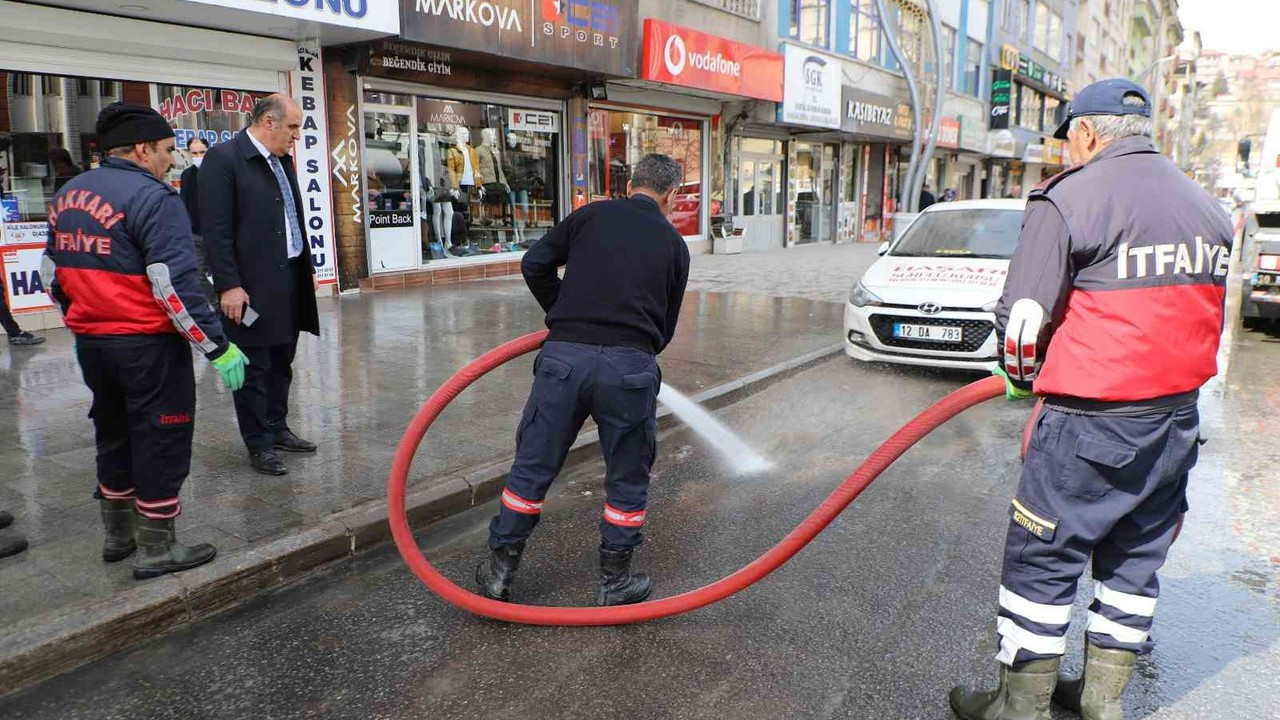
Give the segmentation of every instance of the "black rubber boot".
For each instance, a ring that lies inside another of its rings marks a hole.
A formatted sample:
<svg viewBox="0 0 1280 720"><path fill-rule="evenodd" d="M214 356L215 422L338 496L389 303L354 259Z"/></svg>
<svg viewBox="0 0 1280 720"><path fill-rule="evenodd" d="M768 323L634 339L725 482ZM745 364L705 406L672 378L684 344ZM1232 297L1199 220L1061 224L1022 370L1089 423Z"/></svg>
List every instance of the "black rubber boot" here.
<svg viewBox="0 0 1280 720"><path fill-rule="evenodd" d="M476 571L476 581L479 586L481 595L491 599L506 602L510 601L510 588L526 545L523 541L515 544L499 546L497 550L492 550L489 558L478 565Z"/></svg>
<svg viewBox="0 0 1280 720"><path fill-rule="evenodd" d="M957 716L966 720L1052 720L1050 706L1056 684L1060 658L1054 658L1025 663L1016 669L1000 664L1000 686L992 691L977 691L958 686L952 690L949 697L951 707Z"/></svg>
<svg viewBox="0 0 1280 720"><path fill-rule="evenodd" d="M187 547L177 542L174 527L175 519L152 519L137 514L134 523L138 556L135 560L133 574L136 579L147 579L195 568L216 558L216 549L207 543Z"/></svg>
<svg viewBox="0 0 1280 720"><path fill-rule="evenodd" d="M598 606L622 605L643 602L649 597L652 591L652 580L646 573L630 573L632 551L613 551L601 548L599 552L601 573L601 584L597 592L596 602Z"/></svg>
<svg viewBox="0 0 1280 720"><path fill-rule="evenodd" d="M123 560L134 553L137 546L134 527L134 502L127 500L111 500L103 498L100 501L100 508L105 534L102 556L105 562L112 563Z"/></svg>
<svg viewBox="0 0 1280 720"><path fill-rule="evenodd" d="M1122 696L1131 679L1138 654L1131 651L1101 648L1086 642L1086 661L1082 677L1078 679L1060 678L1053 695L1054 702L1066 708L1080 713L1084 720L1124 720Z"/></svg>
<svg viewBox="0 0 1280 720"><path fill-rule="evenodd" d="M0 534L0 558L8 557L25 551L28 547L28 541L23 537L16 534L6 532Z"/></svg>

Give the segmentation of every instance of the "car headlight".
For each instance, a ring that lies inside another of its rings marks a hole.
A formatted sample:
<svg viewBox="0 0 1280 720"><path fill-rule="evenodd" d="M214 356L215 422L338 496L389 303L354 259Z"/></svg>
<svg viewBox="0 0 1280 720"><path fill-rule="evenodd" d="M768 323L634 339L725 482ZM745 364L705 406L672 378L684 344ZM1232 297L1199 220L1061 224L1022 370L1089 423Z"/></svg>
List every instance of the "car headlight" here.
<svg viewBox="0 0 1280 720"><path fill-rule="evenodd" d="M980 309L985 312L994 312L999 303L999 299L990 302L980 307Z"/></svg>
<svg viewBox="0 0 1280 720"><path fill-rule="evenodd" d="M884 304L882 300L871 292L859 281L855 284L850 293L849 298L849 302L856 307L862 307L870 305L879 305Z"/></svg>

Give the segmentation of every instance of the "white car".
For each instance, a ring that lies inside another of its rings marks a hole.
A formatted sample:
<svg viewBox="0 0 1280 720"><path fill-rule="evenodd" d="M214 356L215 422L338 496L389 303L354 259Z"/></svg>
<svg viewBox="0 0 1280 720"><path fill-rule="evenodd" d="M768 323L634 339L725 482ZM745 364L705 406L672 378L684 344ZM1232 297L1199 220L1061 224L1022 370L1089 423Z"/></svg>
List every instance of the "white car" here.
<svg viewBox="0 0 1280 720"><path fill-rule="evenodd" d="M997 352L993 312L1000 296L1021 228L1025 200L979 200L937 203L922 212L894 243L882 246L881 257L852 288L844 313L844 339L846 355L859 360L990 372L995 367Z"/></svg>

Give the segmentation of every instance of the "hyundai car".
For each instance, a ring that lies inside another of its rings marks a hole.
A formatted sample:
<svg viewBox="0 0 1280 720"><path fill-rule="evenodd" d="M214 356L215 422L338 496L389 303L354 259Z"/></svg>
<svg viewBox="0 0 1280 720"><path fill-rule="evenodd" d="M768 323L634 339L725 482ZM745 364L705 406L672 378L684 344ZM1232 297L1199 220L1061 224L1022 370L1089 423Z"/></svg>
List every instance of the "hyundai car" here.
<svg viewBox="0 0 1280 720"><path fill-rule="evenodd" d="M851 288L844 315L844 342L846 354L859 360L990 372L998 358L993 316L1020 233L1025 200L977 200L937 203L919 214L898 239L881 247L881 256Z"/></svg>

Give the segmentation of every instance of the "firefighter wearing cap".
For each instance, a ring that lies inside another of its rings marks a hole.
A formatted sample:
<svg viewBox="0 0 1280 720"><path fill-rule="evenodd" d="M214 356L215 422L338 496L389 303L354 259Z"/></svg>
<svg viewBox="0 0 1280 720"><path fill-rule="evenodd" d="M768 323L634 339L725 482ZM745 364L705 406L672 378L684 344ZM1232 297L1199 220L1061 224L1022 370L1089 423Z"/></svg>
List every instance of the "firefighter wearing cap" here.
<svg viewBox="0 0 1280 720"><path fill-rule="evenodd" d="M955 714L968 720L1050 720L1050 700L1080 712L1086 720L1121 720L1123 695L1137 656L1153 649L1150 634L1159 591L1158 575L1186 508L1187 475L1198 459L1198 388L1215 374L1232 230L1213 199L1152 147L1150 98L1139 85L1119 79L1101 81L1079 91L1055 137L1067 140L1076 166L1051 179L1030 195L1021 237L996 314L1008 397L1043 396L1045 408L1033 431L1019 485L1010 506L997 620L1000 683L993 692L954 688L949 699ZM1078 581L1091 559L1094 591L1088 614L1085 671L1080 680L1057 677Z"/></svg>
<svg viewBox="0 0 1280 720"><path fill-rule="evenodd" d="M144 106L115 102L102 110L97 121L97 138L107 157L100 167L70 180L54 197L48 209L50 232L42 270L47 289L62 309L67 327L75 334L77 358L93 398L91 412L97 449L97 490L105 531L103 560L115 563L136 553L133 575L139 580L188 569L211 561L217 552L212 545L182 546L174 536L174 522L181 509L179 493L190 467L195 406L195 384L190 345L206 355L232 391L243 383L245 359L237 347L226 340L220 324L200 289L188 215L178 194L161 180L171 168L175 133L160 114Z"/></svg>

